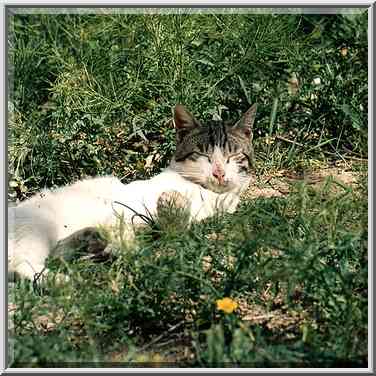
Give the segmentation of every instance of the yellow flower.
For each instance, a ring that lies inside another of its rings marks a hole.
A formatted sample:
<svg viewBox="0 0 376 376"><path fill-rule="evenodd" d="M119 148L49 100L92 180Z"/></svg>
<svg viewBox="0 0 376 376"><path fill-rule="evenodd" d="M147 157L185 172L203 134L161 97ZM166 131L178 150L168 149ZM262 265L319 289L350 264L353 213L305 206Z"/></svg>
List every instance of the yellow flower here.
<svg viewBox="0 0 376 376"><path fill-rule="evenodd" d="M217 309L220 310L221 310L228 314L232 313L238 306L238 304L233 300L227 297L223 298L216 301Z"/></svg>
<svg viewBox="0 0 376 376"><path fill-rule="evenodd" d="M348 54L348 48L346 47L342 47L340 50L341 55L344 57Z"/></svg>

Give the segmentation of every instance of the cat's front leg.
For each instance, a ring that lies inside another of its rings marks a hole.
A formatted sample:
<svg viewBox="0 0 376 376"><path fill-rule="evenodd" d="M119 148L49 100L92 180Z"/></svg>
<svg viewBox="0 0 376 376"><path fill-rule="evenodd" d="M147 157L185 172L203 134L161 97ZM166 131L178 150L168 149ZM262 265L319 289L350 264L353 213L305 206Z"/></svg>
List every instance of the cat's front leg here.
<svg viewBox="0 0 376 376"><path fill-rule="evenodd" d="M234 213L239 203L239 196L233 193L218 194L209 190L201 190L199 195L192 201L192 214L197 221L216 215L221 215L227 212L230 213Z"/></svg>
<svg viewBox="0 0 376 376"><path fill-rule="evenodd" d="M53 254L66 260L70 260L76 258L87 258L95 260L106 260L109 256L106 251L108 241L102 237L98 228L96 227L86 227L59 241L53 250Z"/></svg>
<svg viewBox="0 0 376 376"><path fill-rule="evenodd" d="M59 241L53 252L54 255L62 257L67 260L76 258L85 259L89 259L95 261L105 261L111 258L117 250L129 248L138 246L137 245L133 226L119 220L110 225L100 227L86 227Z"/></svg>
<svg viewBox="0 0 376 376"><path fill-rule="evenodd" d="M199 221L218 214L231 213L235 212L240 200L238 195L233 193L220 194L207 190L202 189L191 194L189 198L177 191L167 191L162 193L159 197L157 203L157 214L159 218L172 214L176 218L188 213L191 221Z"/></svg>
<svg viewBox="0 0 376 376"><path fill-rule="evenodd" d="M219 200L219 207L223 212L234 213L239 203L240 199L238 195L231 193L227 193L229 194L222 194Z"/></svg>

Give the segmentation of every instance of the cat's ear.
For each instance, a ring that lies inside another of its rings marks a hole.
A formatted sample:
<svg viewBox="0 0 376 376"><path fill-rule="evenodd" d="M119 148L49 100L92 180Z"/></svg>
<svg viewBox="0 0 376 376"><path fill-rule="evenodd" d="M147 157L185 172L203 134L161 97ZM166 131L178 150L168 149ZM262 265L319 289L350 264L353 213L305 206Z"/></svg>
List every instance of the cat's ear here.
<svg viewBox="0 0 376 376"><path fill-rule="evenodd" d="M245 112L240 120L235 124L233 128L243 133L246 137L251 138L252 138L253 130L253 125L255 120L257 108L257 104L255 103Z"/></svg>
<svg viewBox="0 0 376 376"><path fill-rule="evenodd" d="M182 130L189 131L201 125L188 110L183 105L179 104L175 106L174 111L174 125L177 130Z"/></svg>

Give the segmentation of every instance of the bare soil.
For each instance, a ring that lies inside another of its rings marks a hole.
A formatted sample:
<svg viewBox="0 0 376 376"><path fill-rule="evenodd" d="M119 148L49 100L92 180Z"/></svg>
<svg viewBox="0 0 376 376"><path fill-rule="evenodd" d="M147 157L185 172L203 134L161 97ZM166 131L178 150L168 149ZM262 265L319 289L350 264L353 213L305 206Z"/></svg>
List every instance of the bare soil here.
<svg viewBox="0 0 376 376"><path fill-rule="evenodd" d="M254 183L250 185L249 189L244 193L243 198L246 199L253 199L259 197L281 197L289 193L292 185L297 182L302 181L319 189L329 176L342 183L349 186L356 187L358 183L359 174L354 171L349 163L345 162L338 162L333 166L326 166L301 172L297 172L289 170L279 170L265 175L255 176Z"/></svg>

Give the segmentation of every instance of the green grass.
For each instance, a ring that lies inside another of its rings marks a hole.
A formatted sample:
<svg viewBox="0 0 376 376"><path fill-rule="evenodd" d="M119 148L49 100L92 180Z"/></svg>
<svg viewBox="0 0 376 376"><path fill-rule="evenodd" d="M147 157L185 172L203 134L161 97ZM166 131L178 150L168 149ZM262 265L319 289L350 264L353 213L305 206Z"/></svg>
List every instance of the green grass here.
<svg viewBox="0 0 376 376"><path fill-rule="evenodd" d="M9 175L12 182L10 191L14 197L23 198L45 186L63 185L80 177L113 173L126 181L156 173L167 163L174 149L174 132L169 122L173 105L183 102L196 116L204 121L214 116L235 122L253 102L259 103L254 136L261 168L280 167L295 167L297 163L313 158L338 159L348 157L367 158L367 12L359 15L337 16L251 14L101 15L15 15L10 18L9 60L11 70L9 112ZM290 83L293 78L298 80L297 86ZM280 135L291 142L281 141ZM313 84L319 77L321 84ZM151 164L144 163L148 156Z"/></svg>
<svg viewBox="0 0 376 376"><path fill-rule="evenodd" d="M274 367L358 367L367 365L367 172L361 160L367 160L367 13L349 16L246 14L212 14L184 15L13 15L10 20L9 54L11 73L9 109L9 199L22 200L44 187L62 185L82 177L113 173L125 182L155 174L168 163L174 149L174 132L169 122L173 105L183 103L202 121L214 117L234 121L254 102L259 103L254 133L257 174L261 176L289 170L299 174L340 160L351 166L353 174L361 178L358 185L348 186L330 178L319 188L302 183L291 186L284 197L244 199L235 214L205 220L186 231L184 213L167 214L137 234L137 245L117 247L114 257L106 262L48 260L52 278L40 287L21 280L13 284L9 300L17 306L9 339L11 366L102 365L139 366L148 365ZM216 301L228 296L238 303L238 309L228 315L216 309ZM68 273L70 281L59 286L54 280L56 273ZM293 78L299 79L295 92Z"/></svg>
<svg viewBox="0 0 376 376"><path fill-rule="evenodd" d="M117 361L126 366L142 362L153 363L154 359L145 349L158 353L160 365L171 362L165 342L189 349L192 356L184 358L175 354L174 360L178 366L298 367L367 366L367 232L366 228L367 208L364 194L329 178L320 189L313 189L299 182L285 198L259 199L243 202L235 214L211 219L191 227L189 231L171 231L163 226L141 230L137 236L137 246L117 250L115 259L105 264L79 260L68 264L51 260L49 266L56 272L67 272L71 281L57 287L53 275L45 286L33 289L32 284L16 282L13 302L19 307L14 316L14 330L10 340L15 341L15 365L30 366L67 365L70 361L105 365L114 361L111 355L119 351L122 355ZM218 311L215 301L227 296L240 303L239 309L229 314ZM254 306L273 319L259 323L252 320ZM177 330L168 330L177 324Z"/></svg>

